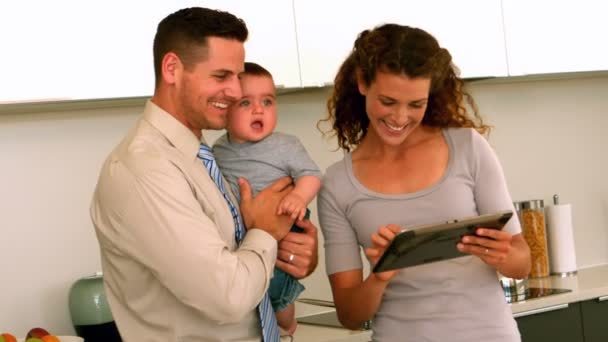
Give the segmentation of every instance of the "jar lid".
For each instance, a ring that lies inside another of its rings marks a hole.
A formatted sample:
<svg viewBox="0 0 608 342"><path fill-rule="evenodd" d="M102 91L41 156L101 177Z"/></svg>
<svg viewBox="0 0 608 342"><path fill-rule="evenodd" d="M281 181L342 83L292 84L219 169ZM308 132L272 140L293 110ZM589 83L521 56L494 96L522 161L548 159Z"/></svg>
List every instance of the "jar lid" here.
<svg viewBox="0 0 608 342"><path fill-rule="evenodd" d="M520 210L521 212L521 207L522 201L515 201L514 203L513 201L514 209L519 212Z"/></svg>
<svg viewBox="0 0 608 342"><path fill-rule="evenodd" d="M516 202L514 203L516 210L533 210L540 209L544 208L544 201L541 199L533 199L535 200L531 200Z"/></svg>

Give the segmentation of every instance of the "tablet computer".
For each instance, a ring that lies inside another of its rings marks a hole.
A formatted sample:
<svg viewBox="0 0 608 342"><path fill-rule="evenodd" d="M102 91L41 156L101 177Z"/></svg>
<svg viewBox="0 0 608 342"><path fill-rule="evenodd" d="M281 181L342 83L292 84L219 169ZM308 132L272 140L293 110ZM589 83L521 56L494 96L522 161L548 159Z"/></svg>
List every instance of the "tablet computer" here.
<svg viewBox="0 0 608 342"><path fill-rule="evenodd" d="M429 224L411 227L398 234L393 240L374 267L372 272L380 272L419 265L469 255L458 251L456 245L464 235L475 235L476 228L502 229L512 216L512 211L503 211L493 214L488 214L433 224Z"/></svg>

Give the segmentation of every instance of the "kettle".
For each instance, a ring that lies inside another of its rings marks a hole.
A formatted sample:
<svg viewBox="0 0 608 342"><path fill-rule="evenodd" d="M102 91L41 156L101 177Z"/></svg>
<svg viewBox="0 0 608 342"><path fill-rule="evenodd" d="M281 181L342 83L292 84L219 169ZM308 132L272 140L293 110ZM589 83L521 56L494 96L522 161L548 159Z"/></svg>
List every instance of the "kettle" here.
<svg viewBox="0 0 608 342"><path fill-rule="evenodd" d="M504 276L497 272L498 278L507 300L507 302L513 302L517 301L518 297L520 298L525 296L526 292L526 283L525 279L517 279L511 278Z"/></svg>
<svg viewBox="0 0 608 342"><path fill-rule="evenodd" d="M77 335L84 338L86 342L120 342L122 341L112 316L103 285L103 277L102 272L97 272L95 275L84 277L77 280L71 287L69 293L69 309L73 325Z"/></svg>

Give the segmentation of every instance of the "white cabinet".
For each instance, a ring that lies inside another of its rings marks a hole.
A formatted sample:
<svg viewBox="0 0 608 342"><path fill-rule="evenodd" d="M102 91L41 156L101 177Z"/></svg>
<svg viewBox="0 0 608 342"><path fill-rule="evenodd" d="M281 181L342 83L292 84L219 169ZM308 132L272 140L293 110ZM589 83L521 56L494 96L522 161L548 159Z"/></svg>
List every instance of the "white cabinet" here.
<svg viewBox="0 0 608 342"><path fill-rule="evenodd" d="M605 42L608 31L608 22L605 18L608 7L608 2L599 0L533 0L503 0L503 6L509 68L509 75L518 75L603 70L608 70L608 46Z"/></svg>
<svg viewBox="0 0 608 342"><path fill-rule="evenodd" d="M369 29L380 24L392 22L421 28L434 35L442 46L448 49L452 55L454 62L461 70L461 77L507 76L507 68L501 8L501 0L430 0L424 1L364 0L340 1L312 0L294 0L298 43L303 86L315 86L331 83L341 63L351 50L358 33L365 29Z"/></svg>
<svg viewBox="0 0 608 342"><path fill-rule="evenodd" d="M206 1L190 1L193 5L219 9L227 11L239 17L245 21L249 31L249 37L245 45L246 49L246 61L255 62L269 70L273 75L275 83L278 87L301 87L293 8L291 1L281 0L208 0Z"/></svg>
<svg viewBox="0 0 608 342"><path fill-rule="evenodd" d="M0 43L3 47L0 63L4 68L0 88L0 102L47 101L138 96L151 95L154 87L154 78L152 64L152 39L159 17L147 7L135 2L116 0L97 2L67 0L37 1L4 1L0 3Z"/></svg>
<svg viewBox="0 0 608 342"><path fill-rule="evenodd" d="M0 64L6 66L0 86L0 102L46 101L147 96L153 93L152 41L158 21L180 7L201 6L226 10L244 19L251 33L246 44L246 60L259 63L271 71L278 86L293 88L331 84L339 67L351 50L358 33L384 23L392 22L422 28L435 36L441 45L450 51L464 78L602 70L608 70L608 46L604 42L608 27L608 21L603 18L608 11L608 2L599 0L435 0L355 0L347 1L313 0L190 0L155 1L144 4L120 0L107 0L97 3L69 0L53 0L39 3L34 11L28 2L10 1L0 3L0 41L7 52L0 55Z"/></svg>
<svg viewBox="0 0 608 342"><path fill-rule="evenodd" d="M54 0L50 2L41 1L34 6L28 1L0 1L0 43L4 48L0 61L4 69L0 86L0 102L49 101L131 97L152 95L154 88L152 45L158 22L167 15L181 8L195 6L203 6L226 10L244 19L249 29L250 35L246 45L246 60L260 63L274 74L276 84L288 87L297 87L301 85L300 79L292 2L283 0L179 0L142 2L118 0L106 0L99 2L68 0Z"/></svg>

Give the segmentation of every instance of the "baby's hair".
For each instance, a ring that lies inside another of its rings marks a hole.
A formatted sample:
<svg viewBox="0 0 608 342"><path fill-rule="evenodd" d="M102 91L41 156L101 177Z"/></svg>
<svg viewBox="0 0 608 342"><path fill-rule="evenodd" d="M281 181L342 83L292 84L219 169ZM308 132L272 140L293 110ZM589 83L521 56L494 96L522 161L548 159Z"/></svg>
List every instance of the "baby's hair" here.
<svg viewBox="0 0 608 342"><path fill-rule="evenodd" d="M250 62L245 62L244 67L244 71L241 75L262 76L266 76L272 78L272 74L266 69L260 65L256 63Z"/></svg>

